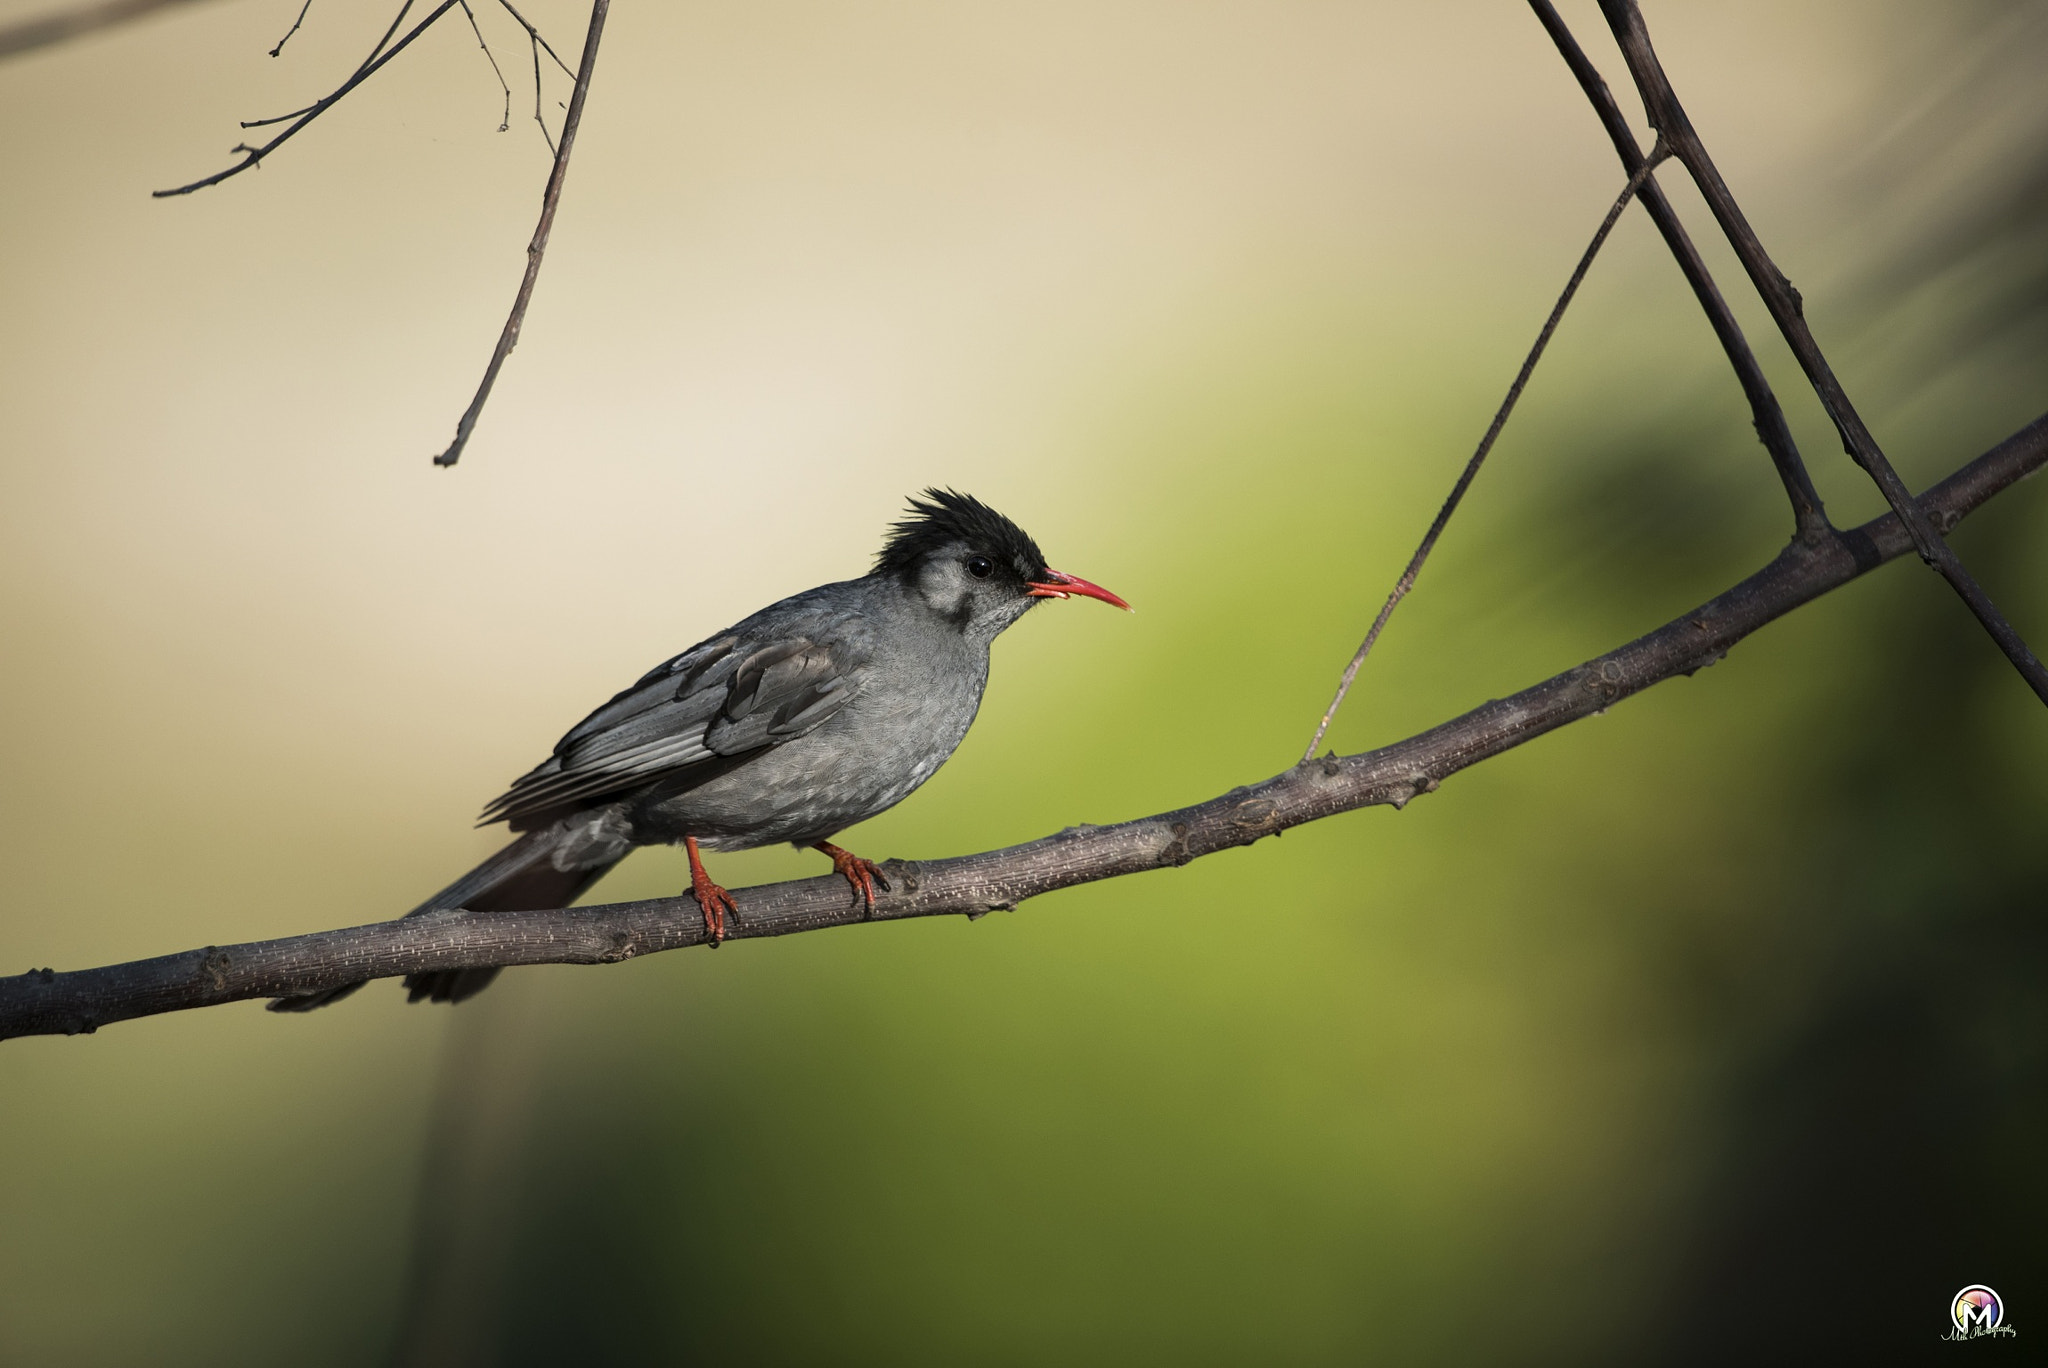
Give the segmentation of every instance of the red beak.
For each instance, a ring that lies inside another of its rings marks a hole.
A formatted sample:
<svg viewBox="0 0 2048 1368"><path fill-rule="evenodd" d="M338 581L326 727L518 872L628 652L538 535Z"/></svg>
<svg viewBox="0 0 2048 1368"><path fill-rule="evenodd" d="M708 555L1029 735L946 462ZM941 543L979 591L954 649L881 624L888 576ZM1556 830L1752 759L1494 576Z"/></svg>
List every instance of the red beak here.
<svg viewBox="0 0 2048 1368"><path fill-rule="evenodd" d="M1112 592L1089 581L1047 568L1044 581L1027 582L1028 597L1065 599L1076 595L1096 599L1126 611L1134 611L1128 603Z"/></svg>

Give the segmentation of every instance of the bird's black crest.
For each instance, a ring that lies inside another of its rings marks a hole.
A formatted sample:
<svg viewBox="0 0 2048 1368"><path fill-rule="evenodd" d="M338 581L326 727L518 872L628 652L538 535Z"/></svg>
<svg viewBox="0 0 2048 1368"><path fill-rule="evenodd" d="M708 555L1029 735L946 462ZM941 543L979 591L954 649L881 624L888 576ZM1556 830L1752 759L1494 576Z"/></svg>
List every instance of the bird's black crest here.
<svg viewBox="0 0 2048 1368"><path fill-rule="evenodd" d="M1034 540L1009 519L973 497L949 489L929 488L909 502L908 515L891 526L889 539L878 554L874 574L905 574L926 556L953 543L961 543L1017 568L1018 574L1026 579L1043 575L1046 561Z"/></svg>

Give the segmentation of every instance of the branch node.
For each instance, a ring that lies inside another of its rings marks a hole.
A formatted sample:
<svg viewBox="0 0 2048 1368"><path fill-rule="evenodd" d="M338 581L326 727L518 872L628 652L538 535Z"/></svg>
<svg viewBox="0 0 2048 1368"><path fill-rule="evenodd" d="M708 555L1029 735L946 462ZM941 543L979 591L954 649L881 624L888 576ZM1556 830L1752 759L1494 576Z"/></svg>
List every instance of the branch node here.
<svg viewBox="0 0 2048 1368"><path fill-rule="evenodd" d="M1277 805L1269 799L1255 798L1240 802L1232 814L1231 821L1238 827L1257 828L1271 826Z"/></svg>

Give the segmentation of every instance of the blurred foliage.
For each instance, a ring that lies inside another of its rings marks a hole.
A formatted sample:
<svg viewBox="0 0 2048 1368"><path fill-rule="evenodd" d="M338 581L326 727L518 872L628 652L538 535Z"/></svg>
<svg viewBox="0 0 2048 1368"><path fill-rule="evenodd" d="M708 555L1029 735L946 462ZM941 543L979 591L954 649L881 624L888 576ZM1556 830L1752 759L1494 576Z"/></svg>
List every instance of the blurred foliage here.
<svg viewBox="0 0 2048 1368"><path fill-rule="evenodd" d="M0 1048L0 1084L18 1101L0 1135L0 1360L28 1363L503 1363L1719 1363L1767 1355L1889 1360L1935 1341L1955 1287L1995 1285L2026 1336L2048 1289L2039 1243L2048 1127L2047 732L2034 701L1933 575L1897 564L1764 631L1715 668L1481 766L1403 812L1358 812L1189 867L1067 892L985 920L869 927L595 969L522 970L452 1014L400 1008L387 984L305 1025L235 1008ZM1071 468L1089 480L1049 550L1140 604L1132 620L1076 605L1036 614L1001 643L985 714L960 754L918 797L845 838L870 856L951 854L1199 799L1288 764L1514 362L1449 354L1442 314L1480 313L1479 287L1390 319L1324 293L1204 319L1198 334L1112 377ZM1591 290L1465 513L1381 646L1332 739L1346 752L1403 736L1655 626L1762 563L1789 530L1775 481L1695 312L1648 249L1606 264L1615 294ZM1815 318L1855 317L1843 370L1876 427L1942 470L2034 415L2048 368L2048 121L2033 83L2048 46L2039 6L1984 4L1902 26L1886 50L1920 98L1855 174L1835 283L1807 291ZM228 892L259 910L307 884L401 904L450 854L397 830L252 849ZM2036 644L2048 639L2048 493L2032 481L1964 525L1960 551ZM113 875L78 854L75 881L133 890L202 876L142 837ZM595 892L600 900L673 892L681 857L645 852ZM764 850L717 866L733 885L818 872L815 856ZM285 788L244 796L314 830L357 808ZM217 933L203 902L130 950L152 953ZM45 689L19 716L89 717L103 697ZM42 642L67 642L70 623L38 600L9 611ZM1883 219L1896 233L1858 236L1896 189L1956 184ZM253 747L222 787L293 759Z"/></svg>

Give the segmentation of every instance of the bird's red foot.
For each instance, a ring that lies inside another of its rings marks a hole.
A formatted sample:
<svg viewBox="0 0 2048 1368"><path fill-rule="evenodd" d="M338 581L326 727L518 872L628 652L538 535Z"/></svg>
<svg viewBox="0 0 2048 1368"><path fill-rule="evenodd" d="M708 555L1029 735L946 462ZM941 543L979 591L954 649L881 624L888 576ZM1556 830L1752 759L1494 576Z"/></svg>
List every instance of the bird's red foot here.
<svg viewBox="0 0 2048 1368"><path fill-rule="evenodd" d="M696 840L686 836L685 843L691 869L693 896L699 903L711 944L715 949L724 939L727 914L737 915L736 905L729 892L711 880L703 865Z"/></svg>
<svg viewBox="0 0 2048 1368"><path fill-rule="evenodd" d="M891 886L876 864L828 842L820 841L812 847L830 857L836 873L848 880L871 913L875 904L875 891L878 885L883 891L889 891Z"/></svg>

